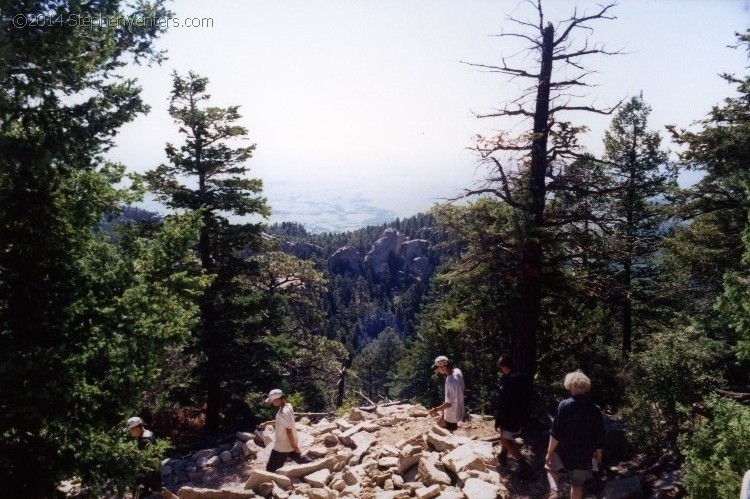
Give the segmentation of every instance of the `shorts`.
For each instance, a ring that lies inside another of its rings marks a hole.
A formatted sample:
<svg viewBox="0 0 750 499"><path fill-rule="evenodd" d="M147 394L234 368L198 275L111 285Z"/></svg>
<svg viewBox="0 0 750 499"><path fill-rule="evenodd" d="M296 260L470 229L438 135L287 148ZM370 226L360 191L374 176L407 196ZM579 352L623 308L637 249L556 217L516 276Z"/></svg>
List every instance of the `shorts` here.
<svg viewBox="0 0 750 499"><path fill-rule="evenodd" d="M450 431L454 431L457 430L458 426L458 423L453 423L445 421L445 428Z"/></svg>
<svg viewBox="0 0 750 499"><path fill-rule="evenodd" d="M295 452L283 452L272 450L266 467L266 471L275 472L285 464L287 458L292 458L296 462L300 464L308 463L312 461L307 456L303 456Z"/></svg>
<svg viewBox="0 0 750 499"><path fill-rule="evenodd" d="M520 430L513 432L505 430L500 427L496 427L496 430L500 435L502 439L513 440L522 433Z"/></svg>
<svg viewBox="0 0 750 499"><path fill-rule="evenodd" d="M569 476L571 485L583 485L588 480L593 477L591 470L576 469L572 470L566 470L558 454L553 452L552 465L545 465L545 468L553 472L566 472Z"/></svg>

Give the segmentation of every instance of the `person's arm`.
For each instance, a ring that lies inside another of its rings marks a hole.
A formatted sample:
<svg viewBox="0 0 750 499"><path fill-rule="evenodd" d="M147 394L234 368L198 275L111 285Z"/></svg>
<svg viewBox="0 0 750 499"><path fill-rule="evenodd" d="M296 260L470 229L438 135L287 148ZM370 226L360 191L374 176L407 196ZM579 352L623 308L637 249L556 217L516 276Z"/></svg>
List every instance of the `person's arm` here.
<svg viewBox="0 0 750 499"><path fill-rule="evenodd" d="M438 412L443 411L448 408L452 406L451 402L455 397L455 389L451 383L446 383L445 390L445 399L444 403L439 406L434 408L429 411L430 415L433 415Z"/></svg>
<svg viewBox="0 0 750 499"><path fill-rule="evenodd" d="M275 425L275 420L270 420L266 421L259 423L258 428L259 429L263 429L267 426L271 426Z"/></svg>
<svg viewBox="0 0 750 499"><path fill-rule="evenodd" d="M300 450L298 446L298 442L296 441L294 437L294 433L291 428L286 427L285 430L290 443L293 449L293 451L299 454Z"/></svg>
<svg viewBox="0 0 750 499"><path fill-rule="evenodd" d="M439 412L451 407L451 403L449 402L444 402L444 403L437 407L433 408L428 411L430 415L433 415Z"/></svg>

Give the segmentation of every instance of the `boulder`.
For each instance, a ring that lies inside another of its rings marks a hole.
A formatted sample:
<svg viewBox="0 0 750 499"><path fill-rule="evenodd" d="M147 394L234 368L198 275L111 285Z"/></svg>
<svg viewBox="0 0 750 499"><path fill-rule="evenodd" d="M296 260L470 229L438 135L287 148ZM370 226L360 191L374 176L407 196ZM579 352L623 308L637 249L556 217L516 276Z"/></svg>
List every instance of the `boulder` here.
<svg viewBox="0 0 750 499"><path fill-rule="evenodd" d="M345 445L354 445L351 440L352 436L360 431L362 427L363 423L361 422L356 425L346 430L338 436L339 441Z"/></svg>
<svg viewBox="0 0 750 499"><path fill-rule="evenodd" d="M429 487L423 487L413 492L416 498L423 499L432 499L440 495L441 489L440 485L435 484Z"/></svg>
<svg viewBox="0 0 750 499"><path fill-rule="evenodd" d="M401 257L408 263L415 259L415 258L427 256L430 244L428 240L422 239L411 239L413 240L404 241L401 245L399 249Z"/></svg>
<svg viewBox="0 0 750 499"><path fill-rule="evenodd" d="M238 431L235 435L236 439L242 442L246 442L253 439L255 435L252 433L246 432L242 432Z"/></svg>
<svg viewBox="0 0 750 499"><path fill-rule="evenodd" d="M441 494L439 495L437 499L466 499L465 494L461 490L454 487L449 487L442 490ZM538 496L532 496L535 497L540 497Z"/></svg>
<svg viewBox="0 0 750 499"><path fill-rule="evenodd" d="M219 455L219 459L220 459L222 463L228 463L232 461L232 455L230 451L224 451Z"/></svg>
<svg viewBox="0 0 750 499"><path fill-rule="evenodd" d="M491 442L474 441L460 446L443 456L441 460L447 468L455 473L471 470L477 470L487 472L490 468L494 467L495 457L492 452L492 446Z"/></svg>
<svg viewBox="0 0 750 499"><path fill-rule="evenodd" d="M380 426L376 423L371 421L367 421L362 424L361 428L365 431L372 433L380 430Z"/></svg>
<svg viewBox="0 0 750 499"><path fill-rule="evenodd" d="M320 436L329 433L333 430L337 428L337 424L327 422L324 424L320 424L315 426L310 429L310 434L314 436Z"/></svg>
<svg viewBox="0 0 750 499"><path fill-rule="evenodd" d="M328 451L325 447L321 446L313 446L308 449L307 454L309 457L314 458L319 458L323 457L327 455Z"/></svg>
<svg viewBox="0 0 750 499"><path fill-rule="evenodd" d="M376 441L375 437L371 434L366 432L359 432L351 436L351 441L355 446L352 457L349 462L353 464L359 463L364 455L368 450Z"/></svg>
<svg viewBox="0 0 750 499"><path fill-rule="evenodd" d="M304 477L303 480L314 488L324 488L326 485L330 476L331 476L331 470L324 468L319 470Z"/></svg>
<svg viewBox="0 0 750 499"><path fill-rule="evenodd" d="M503 485L486 482L477 478L469 478L465 483L462 489L463 493L467 499L478 499L501 498L509 497L508 491Z"/></svg>
<svg viewBox="0 0 750 499"><path fill-rule="evenodd" d="M395 456L389 456L378 459L378 467L384 469L397 468L399 464L399 458Z"/></svg>
<svg viewBox="0 0 750 499"><path fill-rule="evenodd" d="M242 453L245 458L253 458L257 456L260 452L260 448L251 440L243 443L242 446Z"/></svg>
<svg viewBox="0 0 750 499"><path fill-rule="evenodd" d="M418 464L420 459L424 457L422 453L413 454L403 455L399 458L398 469L398 474L404 475L410 469L414 466Z"/></svg>
<svg viewBox="0 0 750 499"><path fill-rule="evenodd" d="M212 449L205 449L195 452L191 457L191 459L196 460L196 461L201 458L205 458L207 459L216 455L216 452Z"/></svg>
<svg viewBox="0 0 750 499"><path fill-rule="evenodd" d="M404 238L402 234L392 228L389 228L384 231L382 236L375 242L365 257L365 263L371 267L377 274L383 274L388 271L388 267L387 263L390 256L396 254Z"/></svg>
<svg viewBox="0 0 750 499"><path fill-rule="evenodd" d="M184 486L179 489L177 496L178 495L180 499L247 499L256 497L255 493L251 491L239 491L221 490L198 488L188 486Z"/></svg>
<svg viewBox="0 0 750 499"><path fill-rule="evenodd" d="M428 486L437 484L450 485L451 481L447 474L437 469L432 461L427 458L423 457L419 459L418 468L423 483Z"/></svg>
<svg viewBox="0 0 750 499"><path fill-rule="evenodd" d="M362 263L362 258L356 248L350 245L346 245L336 250L329 259L333 272L338 274L350 272L358 272Z"/></svg>
<svg viewBox="0 0 750 499"><path fill-rule="evenodd" d="M470 439L463 437L451 435L441 435L431 431L425 435L425 441L439 452L451 451L461 445L473 442Z"/></svg>
<svg viewBox="0 0 750 499"><path fill-rule="evenodd" d="M254 490L261 484L270 482L277 483L284 488L291 486L291 481L289 477L283 475L262 470L253 470L245 484L244 488Z"/></svg>
<svg viewBox="0 0 750 499"><path fill-rule="evenodd" d="M373 414L358 408L352 408L349 414L349 421L356 422L367 420L373 420L377 418L377 416Z"/></svg>
<svg viewBox="0 0 750 499"><path fill-rule="evenodd" d="M313 461L309 463L290 465L285 466L278 470L278 474L286 476L290 478L301 478L317 471L325 468L332 472L337 460L333 457L329 457L324 459Z"/></svg>

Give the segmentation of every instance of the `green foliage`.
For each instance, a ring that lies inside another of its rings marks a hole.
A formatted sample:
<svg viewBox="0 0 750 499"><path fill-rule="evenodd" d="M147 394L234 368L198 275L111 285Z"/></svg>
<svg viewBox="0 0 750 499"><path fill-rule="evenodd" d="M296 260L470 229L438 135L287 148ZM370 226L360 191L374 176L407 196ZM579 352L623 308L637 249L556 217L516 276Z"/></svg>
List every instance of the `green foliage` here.
<svg viewBox="0 0 750 499"><path fill-rule="evenodd" d="M710 341L687 328L673 332L656 334L651 337L651 344L649 348L632 356L626 372L628 407L622 411L629 424L629 429L635 448L655 450L674 445L678 434L686 429L692 420L692 406L700 401L721 383L714 369L714 353Z"/></svg>
<svg viewBox="0 0 750 499"><path fill-rule="evenodd" d="M750 467L750 408L720 397L712 397L707 405L712 417L701 425L691 434L684 435L680 440L680 450L685 458L683 481L690 496L699 499L733 499L739 496L743 476Z"/></svg>
<svg viewBox="0 0 750 499"><path fill-rule="evenodd" d="M89 484L91 490L98 490L115 489L119 494L123 494L127 489L132 490L140 479L154 472L160 472L162 458L171 449L171 445L166 439L157 439L156 445L150 445L138 450L137 440L128 437L118 428L112 431L95 430L89 435L90 445L82 452L74 457L80 463L79 472L83 482Z"/></svg>
<svg viewBox="0 0 750 499"><path fill-rule="evenodd" d="M195 378L199 383L195 388L205 394L207 430L218 430L222 410L233 396L242 399L241 393L259 375L257 363L268 357L262 338L265 333L265 310L273 306L274 298L266 296L254 289L254 280L258 274L259 263L245 257L248 251L259 251L262 246L262 223L231 224L226 216L268 216L270 212L264 198L260 197L262 181L247 177L248 169L244 164L252 155L255 145L242 145L247 139L247 130L238 124L241 117L236 106L221 108L206 105L210 97L207 92L208 79L190 72L186 78L174 73L169 112L184 137L184 143L178 147L168 143L165 149L169 162L145 174L145 179L151 191L171 208L200 212L202 224L198 241L197 255L204 270L214 276L213 284L199 300L201 320L196 328L192 352L196 361Z"/></svg>
<svg viewBox="0 0 750 499"><path fill-rule="evenodd" d="M388 400L395 398L396 393L392 386L393 368L402 358L405 350L402 341L393 328L386 328L378 337L363 348L356 357L352 364L350 375L356 378L356 382L350 383L350 387L358 387L366 397L375 402L383 399Z"/></svg>
<svg viewBox="0 0 750 499"><path fill-rule="evenodd" d="M101 481L113 468L102 465L118 450L100 444L105 428L116 428L139 405L143 388L152 384L169 347L179 342L194 319L194 308L187 298L206 285L185 252L197 232L195 223L166 227L152 238L132 236L113 243L97 228L105 213L112 213L139 194L114 187L123 180L124 166L106 163L103 157L120 127L148 109L139 97L140 87L119 72L129 62L153 63L162 60L152 41L162 33L158 26L120 24L97 28L50 25L18 29L6 21L0 29L3 46L14 50L0 50L0 164L0 312L0 377L11 382L1 384L0 452L3 493L13 497L50 497L60 479L79 473L89 481ZM104 2L10 1L0 7L4 20L11 14L67 18L71 15L106 18L132 14L168 17L163 2Z"/></svg>

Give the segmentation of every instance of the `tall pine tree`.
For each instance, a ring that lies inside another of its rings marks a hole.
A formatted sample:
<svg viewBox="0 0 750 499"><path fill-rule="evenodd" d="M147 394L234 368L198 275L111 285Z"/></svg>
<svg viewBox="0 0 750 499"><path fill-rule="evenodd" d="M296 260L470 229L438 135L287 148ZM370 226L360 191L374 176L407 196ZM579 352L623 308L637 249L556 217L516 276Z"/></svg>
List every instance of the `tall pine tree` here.
<svg viewBox="0 0 750 499"><path fill-rule="evenodd" d="M171 208L201 212L202 224L197 251L203 269L215 277L212 285L200 300L200 323L197 329L196 346L199 362L198 374L205 397L207 431L215 431L219 428L221 411L228 401L227 384L253 374L252 358L257 358L265 306L264 297L247 285L258 272L258 263L246 256L261 249L263 224L259 222L231 223L228 217L267 217L271 212L261 195L262 181L247 176L249 169L244 163L252 156L255 145L236 145L247 140L247 129L238 124L240 117L237 105L224 108L205 105L210 97L206 92L208 79L191 72L185 77L174 73L169 112L185 138L185 143L178 147L168 143L166 150L168 162L147 173L146 178L151 190Z"/></svg>
<svg viewBox="0 0 750 499"><path fill-rule="evenodd" d="M648 117L651 110L641 95L632 98L623 105L612 120L609 130L604 133L605 159L616 188L613 192L612 209L613 246L621 284L622 336L622 349L626 354L632 350L634 306L649 303L648 296L656 270L651 259L658 248L664 224L669 216L664 207L665 198L676 186L676 169L667 162L667 153L660 149L661 138L658 132L648 130Z"/></svg>

